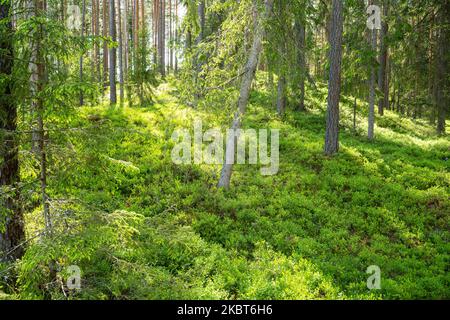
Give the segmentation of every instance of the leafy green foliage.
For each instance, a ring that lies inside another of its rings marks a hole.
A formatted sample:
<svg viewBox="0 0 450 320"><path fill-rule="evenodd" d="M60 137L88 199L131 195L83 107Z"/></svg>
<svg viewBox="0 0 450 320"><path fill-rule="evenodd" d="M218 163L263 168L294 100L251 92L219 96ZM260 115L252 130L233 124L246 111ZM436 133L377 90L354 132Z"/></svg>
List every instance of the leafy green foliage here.
<svg viewBox="0 0 450 320"><path fill-rule="evenodd" d="M62 157L53 164L65 169L49 168L57 174L49 181L51 198L66 200L55 204L55 234L31 242L25 256L16 268L19 278L17 295L23 298L86 299L347 299L448 298L448 230L450 205L448 201L449 176L447 160L449 141L430 137L428 124L401 119L390 112L381 123L379 142L369 143L353 133L345 118L342 136L342 153L332 159L322 155L323 115L317 105L309 114L289 114L282 123L272 109L265 107L271 99L264 91L255 91L245 126L280 128L280 173L272 178L256 174L257 166L237 166L231 191L216 190L215 184L219 168L214 166L174 166L170 158L170 134L175 127L190 127L194 117L212 117L211 111L189 110L178 104L169 86L161 86L157 93L157 102L153 107L136 109L84 108L73 122L90 129L68 135L74 158ZM366 289L366 267L378 264L382 271L382 291L376 292ZM65 285L68 265L78 265L82 271L82 291L68 291ZM29 234L39 229L40 211L27 214ZM308 100L311 105L325 98L319 94L316 99L308 92ZM93 126L90 118L102 119Z"/></svg>

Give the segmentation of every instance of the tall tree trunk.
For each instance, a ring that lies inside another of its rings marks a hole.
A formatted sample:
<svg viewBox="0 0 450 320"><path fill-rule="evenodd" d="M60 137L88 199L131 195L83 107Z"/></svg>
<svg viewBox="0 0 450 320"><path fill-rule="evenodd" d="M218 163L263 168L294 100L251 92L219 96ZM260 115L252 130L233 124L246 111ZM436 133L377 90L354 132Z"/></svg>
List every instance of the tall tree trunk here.
<svg viewBox="0 0 450 320"><path fill-rule="evenodd" d="M436 95L434 93L434 82L435 78L434 65L435 67L434 61L436 54L435 55L436 45L434 44L435 26L435 15L434 13L431 19L429 34L428 40L430 44L428 55L428 86L429 96L432 102L432 104L430 112L430 116L429 120L430 124L434 126L436 123L436 106L435 99Z"/></svg>
<svg viewBox="0 0 450 320"><path fill-rule="evenodd" d="M173 29L173 13L172 0L169 0L169 45L170 43L169 50L169 62L168 71L173 70L173 39L172 35Z"/></svg>
<svg viewBox="0 0 450 320"><path fill-rule="evenodd" d="M110 55L109 64L109 71L110 93L110 103L113 105L117 103L116 80L116 46L110 46L109 57ZM115 8L115 0L111 0L109 5L110 9L109 20L109 28L111 40L115 42L117 40L116 37Z"/></svg>
<svg viewBox="0 0 450 320"><path fill-rule="evenodd" d="M438 14L439 16L439 24L437 51L436 63L437 83L437 92L436 100L438 116L437 131L438 134L445 134L446 130L446 116L448 108L449 82L449 70L450 66L449 55L450 48L449 47L449 32L447 29L450 22L450 0L444 0Z"/></svg>
<svg viewBox="0 0 450 320"><path fill-rule="evenodd" d="M160 72L163 77L165 76L166 56L165 58L166 53L165 40L165 23L166 19L165 14L165 0L158 0L160 1L159 6L159 28L158 33L159 55L159 62Z"/></svg>
<svg viewBox="0 0 450 320"><path fill-rule="evenodd" d="M146 35L147 37L146 31L147 33L146 28L145 9L145 1L141 0L141 5L140 9L141 15L140 20L141 26L140 31L141 29L141 56L140 63L143 69L145 69L146 65L146 48L147 40Z"/></svg>
<svg viewBox="0 0 450 320"><path fill-rule="evenodd" d="M159 37L158 35L159 29L159 0L154 0L153 3L152 19L153 31L153 44L154 50L153 61L155 65L158 65L159 61L159 45L158 41Z"/></svg>
<svg viewBox="0 0 450 320"><path fill-rule="evenodd" d="M308 72L306 62L306 51L305 53L306 48L305 43L306 33L303 21L298 17L295 22L294 28L295 30L297 46L298 46L297 50L297 54L298 66L300 68L299 75L299 98L298 111L305 111L305 79Z"/></svg>
<svg viewBox="0 0 450 320"><path fill-rule="evenodd" d="M376 73L375 66L371 65L371 69L369 89L369 105L368 128L368 139L373 141L374 137L374 133L375 113L375 93ZM377 50L377 30L373 29L371 32L371 42L372 50L375 51Z"/></svg>
<svg viewBox="0 0 450 320"><path fill-rule="evenodd" d="M33 124L33 138L37 144L37 153L39 157L40 185L43 209L43 215L45 224L45 228L47 233L51 232L52 226L50 217L49 200L47 193L47 171L46 140L44 124L44 102L41 93L45 88L47 78L46 71L45 57L42 51L42 42L45 36L44 25L40 23L38 27L32 34L31 55L29 66L30 72L30 89L32 100L32 110L35 116L35 124ZM43 15L46 11L46 5L44 0L32 0L33 15L37 17Z"/></svg>
<svg viewBox="0 0 450 320"><path fill-rule="evenodd" d="M96 1L92 0L91 7L91 31L90 36L95 37L95 25L96 5ZM96 77L95 72L96 65L95 61L96 57L95 56L95 42L91 52L91 81L95 81Z"/></svg>
<svg viewBox="0 0 450 320"><path fill-rule="evenodd" d="M196 89L195 97L197 101L202 95L201 81L199 81L201 72L202 71L203 63L200 58L201 54L199 50L194 58L193 64L195 69L194 77L194 81ZM205 29L205 0L200 0L198 4L197 10L200 28L199 34L195 41L198 51L198 46L202 43L204 39Z"/></svg>
<svg viewBox="0 0 450 320"><path fill-rule="evenodd" d="M226 160L223 166L218 186L220 188L229 188L231 179L235 153L234 143L234 138L238 139L237 135L241 125L242 117L245 112L249 98L251 86L254 79L262 47L262 40L264 37L264 26L262 16L260 13L255 16L255 29L253 41L241 84L240 93L238 100L238 109L234 117L232 128L236 134L235 136L230 136L227 142L226 153ZM265 0L265 12L264 17L267 18L272 12L273 0ZM257 10L256 0L253 0L253 6L254 10Z"/></svg>
<svg viewBox="0 0 450 320"><path fill-rule="evenodd" d="M331 41L331 49L329 54L330 64L330 71L328 91L328 101L326 127L325 146L325 155L333 155L339 151L339 109L341 86L341 74L342 52L343 15L343 0L333 0L332 5L332 19L330 39Z"/></svg>
<svg viewBox="0 0 450 320"><path fill-rule="evenodd" d="M108 76L108 44L106 40L103 40L103 76L102 74L103 87L106 88L107 86L108 80L107 82ZM105 39L108 35L108 1L111 1L109 0L103 0L103 17L102 21L103 31L103 36Z"/></svg>
<svg viewBox="0 0 450 320"><path fill-rule="evenodd" d="M11 0L0 2L0 19L3 23L0 38L0 74L6 76L0 86L0 188L8 188L10 192L4 193L0 199L0 206L7 210L0 215L0 226L3 230L0 234L0 252L9 253L0 255L6 260L12 260L20 258L24 252L24 248L20 245L25 238L23 213L19 201L20 195L18 185L20 180L18 154L18 144L16 140L17 118L17 110L16 101L13 97L13 81L12 76L14 56L13 55L13 34L11 6Z"/></svg>
<svg viewBox="0 0 450 320"><path fill-rule="evenodd" d="M175 42L177 47L178 45L178 31L179 33L178 28L178 0L175 0ZM177 49L175 49L174 56L174 64L175 74L179 73L178 72L178 64Z"/></svg>
<svg viewBox="0 0 450 320"><path fill-rule="evenodd" d="M384 18L380 35L380 44L379 67L378 82L379 90L383 93L383 97L380 97L378 104L378 112L381 116L384 115L384 108L388 107L389 95L389 88L387 80L387 74L388 52L388 48L386 42L386 38L388 31L388 24L386 20L389 14L389 0L384 0L383 10L384 14Z"/></svg>
<svg viewBox="0 0 450 320"><path fill-rule="evenodd" d="M279 77L278 81L277 96L277 111L280 116L282 116L285 114L286 104L286 76L282 73Z"/></svg>
<svg viewBox="0 0 450 320"><path fill-rule="evenodd" d="M129 0L125 0L125 4L124 25L125 47L124 73L126 85L126 91L128 102L128 106L131 107L132 105L131 91L129 77L129 73L130 69L132 66L132 56L130 52L131 48L130 47L130 41L131 39L129 31L129 21L128 19L129 15L129 11L130 5Z"/></svg>
<svg viewBox="0 0 450 320"><path fill-rule="evenodd" d="M95 57L94 61L96 68L96 77L97 81L101 82L101 69L99 57L100 57L100 48L97 42L95 42L94 47ZM100 1L98 0L94 0L92 1L96 3L95 8L96 8L95 13L95 31L94 35L97 39L98 38L100 29Z"/></svg>
<svg viewBox="0 0 450 320"><path fill-rule="evenodd" d="M85 27L86 7L86 0L83 0L82 5L82 12L81 37L84 41L85 31ZM83 83L83 67L84 59L83 54L81 54L79 64L79 71L80 83ZM80 92L80 100L79 102L80 106L84 106L84 97L82 89Z"/></svg>
<svg viewBox="0 0 450 320"><path fill-rule="evenodd" d="M118 42L119 48L119 69L120 97L120 105L123 106L124 100L124 70L123 66L124 62L123 45L123 32L124 26L123 28L122 11L121 0L117 0L118 22L119 29L118 32L119 37L118 38L119 44Z"/></svg>

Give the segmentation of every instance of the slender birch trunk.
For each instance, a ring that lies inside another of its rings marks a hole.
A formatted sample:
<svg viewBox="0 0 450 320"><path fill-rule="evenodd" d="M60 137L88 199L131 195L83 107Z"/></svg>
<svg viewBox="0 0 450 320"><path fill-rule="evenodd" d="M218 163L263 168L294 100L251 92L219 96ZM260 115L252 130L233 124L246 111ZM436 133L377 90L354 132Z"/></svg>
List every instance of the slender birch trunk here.
<svg viewBox="0 0 450 320"><path fill-rule="evenodd" d="M264 33L263 17L267 18L272 12L273 4L273 0L265 0L265 15L257 14L255 18L255 28L253 41L246 65L245 70L241 84L240 93L237 104L238 108L235 114L231 129L237 134L235 135L231 135L228 140L227 143L225 162L222 169L220 179L218 183L218 188L229 188L231 179L235 153L234 143L234 139L238 139L238 128L240 130L242 118L245 113L249 98L251 88L255 75L262 47L262 40L264 37ZM253 0L253 6L254 10L257 10L257 0Z"/></svg>

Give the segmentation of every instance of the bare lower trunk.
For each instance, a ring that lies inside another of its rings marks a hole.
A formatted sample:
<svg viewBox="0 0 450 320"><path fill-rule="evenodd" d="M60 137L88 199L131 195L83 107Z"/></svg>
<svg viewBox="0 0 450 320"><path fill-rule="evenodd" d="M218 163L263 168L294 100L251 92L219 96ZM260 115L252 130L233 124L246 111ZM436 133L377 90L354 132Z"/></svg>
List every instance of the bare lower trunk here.
<svg viewBox="0 0 450 320"><path fill-rule="evenodd" d="M122 17L121 0L117 0L118 20L118 24L119 28L118 32L119 36L118 35L119 45L119 69L120 97L120 104L122 107L124 100L124 70L123 65L124 63L123 45L123 24Z"/></svg>
<svg viewBox="0 0 450 320"><path fill-rule="evenodd" d="M17 118L17 109L12 94L13 82L6 77L6 83L3 83L0 90L0 188L6 188L7 192L2 194L0 198L0 207L7 209L0 214L0 228L4 228L0 235L0 254L0 260L13 260L21 257L24 252L23 247L20 245L25 238L23 214L20 205L18 184L20 180L19 172L18 151L18 145L16 140ZM4 25L0 37L0 73L4 75L11 75L13 64L12 25L11 20L11 0L0 3L0 20L4 21Z"/></svg>
<svg viewBox="0 0 450 320"><path fill-rule="evenodd" d="M277 104L277 111L280 116L284 115L286 107L286 78L283 74L279 77L278 84Z"/></svg>
<svg viewBox="0 0 450 320"><path fill-rule="evenodd" d="M85 27L86 7L86 0L83 0L82 9L82 17L81 34L81 38L84 38L85 31ZM83 83L83 65L84 61L83 54L80 56L79 67L79 71L80 83ZM84 105L84 97L82 89L80 92L80 102L79 100L80 106L82 106Z"/></svg>
<svg viewBox="0 0 450 320"><path fill-rule="evenodd" d="M296 40L298 44L298 53L297 51L298 67L300 68L299 75L299 102L298 107L299 111L305 111L305 79L308 72L306 62L305 41L306 33L304 25L304 22L299 20L295 21L295 26L294 26L297 39Z"/></svg>
<svg viewBox="0 0 450 320"><path fill-rule="evenodd" d="M246 109L249 98L251 86L254 79L262 47L262 41L264 34L263 20L261 16L255 20L255 32L253 41L245 69L245 73L242 80L238 102L238 109L234 117L233 123L231 129L235 131L241 127L241 121ZM234 144L235 136L230 136L227 144L225 162L222 169L220 179L218 185L219 188L229 188L232 174L233 162L228 160L234 159L235 153ZM265 0L265 17L272 13L273 0ZM253 5L254 9L257 10L257 5L254 0Z"/></svg>
<svg viewBox="0 0 450 320"><path fill-rule="evenodd" d="M368 128L368 137L369 141L374 139L374 134L375 112L375 92L376 74L375 67L371 66L370 84L369 101L369 105ZM371 42L372 48L375 52L376 51L377 41L377 31L375 28L372 32L371 37Z"/></svg>
<svg viewBox="0 0 450 320"><path fill-rule="evenodd" d="M49 205L49 199L47 193L47 169L46 148L45 144L46 140L44 122L44 103L43 98L40 94L45 88L47 78L45 61L42 50L41 43L45 36L44 31L44 25L40 24L33 35L32 52L29 66L31 74L30 79L30 90L32 98L32 110L35 115L35 122L33 130L33 136L37 145L37 152L39 160L39 169L40 173L39 177L43 210L43 214L46 232L50 233L52 228ZM44 0L36 0L34 4L34 15L37 16L42 14L46 10L46 6Z"/></svg>
<svg viewBox="0 0 450 320"><path fill-rule="evenodd" d="M103 87L105 88L107 87L108 69L108 44L106 40L103 40L103 75L102 73ZM103 31L103 36L104 38L108 37L108 1L110 0L103 0L103 19L102 23Z"/></svg>
<svg viewBox="0 0 450 320"><path fill-rule="evenodd" d="M165 48L165 0L159 0L159 25L158 36L159 58L159 62L160 72L163 77L165 76L165 67L166 63L165 54L166 49Z"/></svg>
<svg viewBox="0 0 450 320"><path fill-rule="evenodd" d="M384 20L382 27L380 35L380 43L381 47L380 50L379 65L380 63L378 78L378 82L379 90L383 93L383 97L380 97L378 104L378 112L381 116L384 115L384 109L388 107L388 103L389 89L387 81L387 72L388 54L388 50L386 42L386 37L388 30L388 24ZM384 19L386 20L389 13L388 8L389 8L389 4L388 0L385 0L384 7Z"/></svg>
<svg viewBox="0 0 450 320"><path fill-rule="evenodd" d="M440 26L438 38L436 66L437 78L437 90L436 94L437 114L437 134L445 134L446 130L446 117L448 106L448 99L449 83L448 79L449 67L449 61L448 54L449 50L448 45L450 40L449 37L449 33L446 29L445 25L449 23L450 7L450 0L445 0L445 2L440 10L439 15L440 19L439 20Z"/></svg>
<svg viewBox="0 0 450 320"><path fill-rule="evenodd" d="M330 38L331 49L329 54L330 64L330 71L328 93L328 101L326 127L325 146L324 150L326 155L333 155L339 151L339 109L341 86L341 73L342 51L343 16L343 5L342 0L333 0L333 9L332 24Z"/></svg>
<svg viewBox="0 0 450 320"><path fill-rule="evenodd" d="M116 50L115 46L111 46L109 50L109 71L110 93L110 103L114 105L117 103L116 82ZM115 11L115 0L110 0L109 9L110 7L109 16L109 26L110 36L112 41L116 41L116 34Z"/></svg>

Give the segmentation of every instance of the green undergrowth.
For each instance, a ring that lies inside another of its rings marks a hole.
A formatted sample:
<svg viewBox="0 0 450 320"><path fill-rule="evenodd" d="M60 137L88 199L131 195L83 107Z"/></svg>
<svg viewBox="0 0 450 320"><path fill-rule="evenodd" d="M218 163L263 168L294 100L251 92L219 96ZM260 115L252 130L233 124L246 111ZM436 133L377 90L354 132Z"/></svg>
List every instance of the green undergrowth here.
<svg viewBox="0 0 450 320"><path fill-rule="evenodd" d="M18 277L16 289L2 288L13 297L65 299L365 299L450 298L449 251L449 226L450 142L448 137L437 137L426 123L402 118L388 111L385 117L377 119L376 140L370 143L365 137L366 114L361 101L358 110L358 129L353 131L351 104L343 103L340 153L331 159L323 154L325 96L323 91L308 91L308 112L301 113L289 110L284 118L277 117L271 95L258 83L243 123L244 128L280 128L280 168L277 175L264 177L257 166L236 165L230 190L218 190L216 186L221 166L199 165L175 165L171 159L171 132L180 127L192 129L193 118L201 117L206 127L227 128L230 108L200 106L195 108L185 106L177 100L176 85L162 84L155 93L157 101L149 107L83 107L71 121L70 126L81 128L55 137L61 151L54 151L50 168L49 193L54 202L55 234L31 241L24 259L14 267ZM66 267L77 264L82 271L82 290L65 291ZM375 264L381 268L381 290L368 290L366 268ZM26 214L29 237L41 228L41 208L37 207ZM31 179L33 175L23 168L24 179Z"/></svg>

